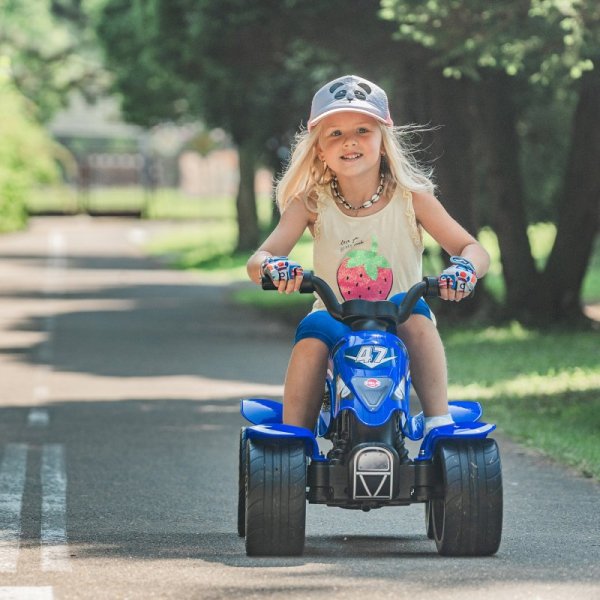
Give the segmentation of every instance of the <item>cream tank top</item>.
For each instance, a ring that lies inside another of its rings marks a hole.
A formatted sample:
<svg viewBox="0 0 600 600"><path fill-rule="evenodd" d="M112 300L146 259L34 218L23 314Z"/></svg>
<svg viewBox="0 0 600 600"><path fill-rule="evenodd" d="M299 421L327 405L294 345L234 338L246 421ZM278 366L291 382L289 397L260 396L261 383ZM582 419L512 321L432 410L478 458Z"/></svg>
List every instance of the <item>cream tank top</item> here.
<svg viewBox="0 0 600 600"><path fill-rule="evenodd" d="M416 220L411 192L398 185L390 202L378 212L370 215L355 217L344 214L337 205L327 188L320 192L317 202L317 217L314 227L313 264L314 272L331 286L340 302L348 299L384 300L409 288L422 279L422 260L423 246L422 231ZM325 309L318 296L313 306L313 311Z"/></svg>

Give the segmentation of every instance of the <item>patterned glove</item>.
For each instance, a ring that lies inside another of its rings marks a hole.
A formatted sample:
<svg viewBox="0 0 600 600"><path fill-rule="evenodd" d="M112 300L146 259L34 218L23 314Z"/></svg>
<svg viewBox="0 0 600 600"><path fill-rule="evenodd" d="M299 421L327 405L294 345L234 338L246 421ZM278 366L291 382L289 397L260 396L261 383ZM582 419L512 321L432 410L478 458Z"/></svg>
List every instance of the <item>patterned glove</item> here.
<svg viewBox="0 0 600 600"><path fill-rule="evenodd" d="M302 276L304 272L302 267L298 263L291 261L285 256L280 256L276 257L269 257L264 260L261 265L261 272L269 276L273 282L285 281Z"/></svg>
<svg viewBox="0 0 600 600"><path fill-rule="evenodd" d="M440 286L463 292L472 293L477 282L477 278L473 264L468 260L462 257L457 256L453 256L449 258L453 264L442 272L439 278Z"/></svg>

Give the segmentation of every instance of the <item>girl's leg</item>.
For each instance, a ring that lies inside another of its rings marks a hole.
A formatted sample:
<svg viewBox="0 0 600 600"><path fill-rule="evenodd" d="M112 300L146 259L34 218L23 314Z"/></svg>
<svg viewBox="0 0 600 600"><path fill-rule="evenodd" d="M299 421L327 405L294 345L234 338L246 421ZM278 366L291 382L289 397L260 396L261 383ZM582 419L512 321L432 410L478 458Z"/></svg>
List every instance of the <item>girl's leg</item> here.
<svg viewBox="0 0 600 600"><path fill-rule="evenodd" d="M406 345L410 358L412 382L426 417L446 415L448 411L447 386L447 370L445 354L441 339L434 323L427 317L414 313L407 321L398 328L398 335Z"/></svg>
<svg viewBox="0 0 600 600"><path fill-rule="evenodd" d="M327 368L329 350L324 342L315 338L305 338L297 342L293 348L286 375L284 390L283 423L299 426L312 430L316 424L322 402Z"/></svg>

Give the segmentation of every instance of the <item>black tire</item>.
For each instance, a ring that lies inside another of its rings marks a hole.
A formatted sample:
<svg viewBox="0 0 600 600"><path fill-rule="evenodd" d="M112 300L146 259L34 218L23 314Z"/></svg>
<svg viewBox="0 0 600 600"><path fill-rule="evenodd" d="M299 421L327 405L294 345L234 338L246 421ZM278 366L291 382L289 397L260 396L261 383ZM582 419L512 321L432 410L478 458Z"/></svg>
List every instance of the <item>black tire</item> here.
<svg viewBox="0 0 600 600"><path fill-rule="evenodd" d="M447 440L440 442L436 454L435 461L439 464L444 484L444 498L431 500L431 512L434 537L439 554L447 556L486 556L496 553L501 542L503 502L501 462L496 442L490 438L479 440Z"/></svg>
<svg viewBox="0 0 600 600"><path fill-rule="evenodd" d="M237 528L238 534L241 538L245 536L245 523L246 501L245 491L246 471L247 460L246 457L246 427L242 427L240 431L239 448L238 501Z"/></svg>
<svg viewBox="0 0 600 600"><path fill-rule="evenodd" d="M434 540L433 524L432 505L432 501L427 501L425 504L425 522L427 534L427 538Z"/></svg>
<svg viewBox="0 0 600 600"><path fill-rule="evenodd" d="M245 523L246 545L246 553L250 556L296 556L303 553L305 539L306 499L306 463L305 446L303 442L286 442L278 444L265 444L248 439L247 444L246 501L246 519Z"/></svg>

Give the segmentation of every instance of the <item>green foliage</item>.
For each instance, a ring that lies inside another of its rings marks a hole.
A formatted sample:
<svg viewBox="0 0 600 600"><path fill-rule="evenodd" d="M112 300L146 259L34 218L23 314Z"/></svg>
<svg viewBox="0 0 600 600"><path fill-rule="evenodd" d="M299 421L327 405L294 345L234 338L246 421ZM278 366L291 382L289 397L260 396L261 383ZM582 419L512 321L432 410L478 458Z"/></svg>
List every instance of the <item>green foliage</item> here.
<svg viewBox="0 0 600 600"><path fill-rule="evenodd" d="M2 4L2 18L0 22L0 56L7 56L12 63L11 76L14 84L25 96L34 101L38 109L38 118L45 122L59 108L65 105L69 92L74 89L80 89L90 98L96 97L108 87L108 75L103 68L93 26L93 17L103 0L3 0Z"/></svg>
<svg viewBox="0 0 600 600"><path fill-rule="evenodd" d="M382 17L397 23L396 37L425 48L429 68L440 70L447 77L459 78L464 77L477 81L495 71L504 72L515 81L510 98L519 109L518 130L520 147L517 151L520 158L527 201L527 214L531 222L556 218L555 201L561 189L566 160L572 117L577 98L572 88L584 73L600 66L600 7L594 0L506 0L502 2L441 0L382 0Z"/></svg>
<svg viewBox="0 0 600 600"><path fill-rule="evenodd" d="M52 142L33 117L33 110L31 104L11 86L6 77L4 81L0 80L0 144L0 231L9 231L22 227L26 221L25 201L33 185L37 183L47 183L56 179L57 173L52 157L53 153Z"/></svg>
<svg viewBox="0 0 600 600"><path fill-rule="evenodd" d="M431 52L433 64L440 66L448 77L468 76L477 79L481 69L499 69L511 76L523 74L535 83L549 84L564 78L579 79L585 71L593 69L600 43L600 6L593 0L505 0L501 2L443 0L382 0L382 17L398 22L398 38L413 42L426 48Z"/></svg>

